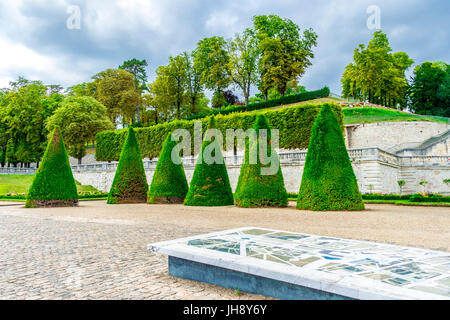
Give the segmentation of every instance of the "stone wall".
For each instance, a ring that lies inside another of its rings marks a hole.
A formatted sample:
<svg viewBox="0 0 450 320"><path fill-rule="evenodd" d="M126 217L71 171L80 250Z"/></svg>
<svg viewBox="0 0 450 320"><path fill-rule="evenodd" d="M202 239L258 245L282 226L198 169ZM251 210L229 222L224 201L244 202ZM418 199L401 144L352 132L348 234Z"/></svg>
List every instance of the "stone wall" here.
<svg viewBox="0 0 450 320"><path fill-rule="evenodd" d="M412 146L417 145L430 138L444 133L450 129L450 125L445 123L422 121L397 121L395 122L381 122L361 124L353 124L345 126L345 132L346 144L348 148L358 148L377 147L381 149L391 151L391 152Z"/></svg>
<svg viewBox="0 0 450 320"><path fill-rule="evenodd" d="M423 180L428 181L426 192L450 194L450 186L444 184L442 180L450 178L450 165L448 156L428 156L400 157L376 148L350 149L349 153L361 193L377 192L385 194L400 192L397 180L405 180L406 183L402 192L411 194L424 191L418 183ZM72 166L74 176L80 183L93 186L100 190L108 191L113 180L117 163L101 163L92 165ZM301 181L306 152L295 152L291 153L280 153L281 164L286 188L288 192L298 193ZM235 189L239 175L242 157L226 157L226 162L231 185ZM195 159L184 159L184 169L189 182L192 177L195 165ZM147 178L150 185L157 161L144 161Z"/></svg>

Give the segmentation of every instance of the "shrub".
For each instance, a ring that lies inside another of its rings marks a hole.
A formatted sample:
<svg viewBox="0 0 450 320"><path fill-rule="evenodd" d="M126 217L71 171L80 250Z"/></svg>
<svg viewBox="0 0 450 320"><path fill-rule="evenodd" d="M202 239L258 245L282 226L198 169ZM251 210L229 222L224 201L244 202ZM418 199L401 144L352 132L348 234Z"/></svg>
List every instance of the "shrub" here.
<svg viewBox="0 0 450 320"><path fill-rule="evenodd" d="M216 115L220 114L224 115L237 112L242 112L265 109L266 108L274 107L286 104L290 104L314 99L328 97L330 93L329 87L325 87L316 91L303 92L298 94L288 95L279 98L261 102L240 106L235 105L233 106L225 107L219 110L214 110L212 115ZM208 115L204 113L200 113L189 116L186 119L190 120L203 118Z"/></svg>
<svg viewBox="0 0 450 320"><path fill-rule="evenodd" d="M338 121L329 104L325 104L321 110L313 126L311 138L306 158L297 204L297 209L306 209L318 211L343 210L364 210L364 205L362 199L344 141L343 135Z"/></svg>
<svg viewBox="0 0 450 320"><path fill-rule="evenodd" d="M218 141L214 139L211 141L204 141L202 146L201 155L205 155L205 147L214 148L214 150L220 154L213 154L219 161L209 164L204 161L203 156L199 156L199 159L195 167L194 173L191 182L190 187L185 199L184 204L188 206L220 206L233 205L234 203L233 196L226 167L223 158L220 145L218 145ZM213 116L211 117L209 125L211 129L217 127Z"/></svg>
<svg viewBox="0 0 450 320"><path fill-rule="evenodd" d="M267 143L268 157L272 151L277 158L279 157L276 153L275 149L271 150L271 142L270 127L264 115L258 115L254 127L258 137L258 141L246 141L244 162L241 167L238 183L234 196L236 205L240 207L255 207L270 206L285 207L288 203L288 196L284 185L284 181L280 165L278 160L278 169L275 175L261 175L261 168L266 167L270 167L270 164L264 165L261 162L259 150L260 138L260 129L267 129ZM250 155L256 156L257 161L256 164L249 164Z"/></svg>
<svg viewBox="0 0 450 320"><path fill-rule="evenodd" d="M144 169L142 159L136 137L133 129L131 126L128 130L128 134L121 153L120 158L113 182L112 186L109 193L107 202L108 204L127 203L141 203L147 201L147 196L148 186Z"/></svg>
<svg viewBox="0 0 450 320"><path fill-rule="evenodd" d="M271 127L280 131L280 148L289 149L307 149L311 133L311 129L315 119L321 108L321 104L315 103L308 104L276 110L263 111ZM135 129L136 134L143 157L150 158L158 157L161 151L161 148L168 134L179 128L187 129L191 134L192 142L194 135L194 121L181 120L177 120L168 123L164 123L148 127ZM120 155L121 149L126 137L126 129L113 131L105 131L96 135L96 157L97 161L117 161ZM217 127L226 137L226 129L240 128L246 130L252 127L256 119L257 113L252 113L246 112L227 115L219 115L215 118L217 123ZM337 117L342 129L343 127L342 121L343 117L341 107L333 102L332 107ZM207 121L202 121L203 128L203 132L206 131Z"/></svg>
<svg viewBox="0 0 450 320"><path fill-rule="evenodd" d="M76 185L73 176L62 136L61 136L59 127L55 127L49 141L41 163L36 173L32 184L28 192L26 203L26 208L35 207L73 206L78 205L78 198Z"/></svg>
<svg viewBox="0 0 450 320"><path fill-rule="evenodd" d="M174 163L172 159L172 150L177 144L177 142L172 140L172 135L169 133L165 141L159 158L157 164L149 191L148 196L148 203L182 203L188 190L188 185L182 163L181 162L181 157L177 153L177 160L179 164Z"/></svg>

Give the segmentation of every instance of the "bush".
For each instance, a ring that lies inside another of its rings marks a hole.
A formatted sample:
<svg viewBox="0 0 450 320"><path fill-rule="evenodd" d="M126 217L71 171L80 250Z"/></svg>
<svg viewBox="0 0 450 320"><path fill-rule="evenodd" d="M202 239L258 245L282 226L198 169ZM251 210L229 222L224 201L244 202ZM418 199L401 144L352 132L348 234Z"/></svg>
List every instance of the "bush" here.
<svg viewBox="0 0 450 320"><path fill-rule="evenodd" d="M311 129L315 119L321 108L321 104L315 103L308 104L276 110L264 111L266 117L271 128L280 130L280 148L289 149L307 149L311 133ZM181 120L178 120L167 123L160 124L149 127L135 129L136 134L143 157L150 158L158 157L161 151L161 148L168 134L178 128L187 129L191 134L191 138L193 142L194 121ZM121 149L126 137L126 129L112 131L105 131L96 135L96 157L97 161L117 161L120 155ZM247 112L228 115L219 115L216 117L217 127L226 137L226 129L240 128L246 130L252 127L256 119L257 113L252 113ZM332 103L331 105L337 117L342 129L343 129L342 118L343 119L341 108L339 105ZM206 131L207 122L202 120L203 132Z"/></svg>
<svg viewBox="0 0 450 320"><path fill-rule="evenodd" d="M363 194L362 197L365 200L408 200L410 199L410 195L406 195L388 194Z"/></svg>
<svg viewBox="0 0 450 320"><path fill-rule="evenodd" d="M128 130L128 134L121 153L120 158L113 182L112 186L109 193L107 202L108 204L129 203L138 203L147 202L147 196L148 186L144 169L142 159L136 137L133 129L131 126Z"/></svg>
<svg viewBox="0 0 450 320"><path fill-rule="evenodd" d="M297 94L283 96L279 98L261 102L240 106L235 106L237 105L222 108L221 110L214 110L212 114L216 115L220 114L224 115L237 112L241 112L257 110L274 107L286 104L290 104L314 99L328 97L330 93L328 86L323 88L318 90L306 92L301 93ZM208 115L203 113L198 113L185 118L189 120L200 119Z"/></svg>
<svg viewBox="0 0 450 320"><path fill-rule="evenodd" d="M261 168L266 167L270 167L270 164L264 166L261 162L259 151L260 135L260 129L267 129L267 148L268 152L274 152L276 157L278 157L275 150L271 150L271 144L270 127L264 115L258 115L253 128L254 128L258 136L258 141L255 143L246 142L244 162L241 167L238 183L234 196L236 205L240 207L263 207L267 206L284 207L288 205L288 196L284 185L284 181L279 162L278 169L275 175L261 175ZM256 164L249 164L250 155L256 156L257 161Z"/></svg>
<svg viewBox="0 0 450 320"><path fill-rule="evenodd" d="M163 148L157 163L148 195L148 203L182 203L188 190L188 185L179 153L176 157L180 164L175 164L172 159L172 150L177 145L177 141L172 141L172 135L169 134L164 143Z"/></svg>
<svg viewBox="0 0 450 320"><path fill-rule="evenodd" d="M26 208L37 207L76 206L78 202L77 188L72 173L64 143L58 126L53 131L41 163L36 173L32 184L28 192L26 203Z"/></svg>
<svg viewBox="0 0 450 320"><path fill-rule="evenodd" d="M200 156L195 168L190 187L185 199L184 204L188 206L220 206L233 205L234 203L233 196L226 167L224 163L220 144L219 146L217 140L204 141L202 146L201 155L205 155L204 151L206 147L212 148L220 154L213 154L219 159L218 163L207 164ZM213 116L211 117L209 125L211 129L217 127Z"/></svg>
<svg viewBox="0 0 450 320"><path fill-rule="evenodd" d="M317 211L348 210L363 210L364 206L361 194L358 187L356 179L345 144L341 128L338 121L329 104L325 104L319 113L312 129L312 133L305 164L297 204L297 209L307 209Z"/></svg>

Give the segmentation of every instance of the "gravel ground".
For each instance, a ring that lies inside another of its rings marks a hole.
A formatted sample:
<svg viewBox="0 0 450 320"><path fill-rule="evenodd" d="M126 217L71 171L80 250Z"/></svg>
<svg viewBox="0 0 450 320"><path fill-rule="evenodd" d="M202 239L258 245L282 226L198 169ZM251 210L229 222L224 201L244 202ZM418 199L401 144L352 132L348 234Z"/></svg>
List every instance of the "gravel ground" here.
<svg viewBox="0 0 450 320"><path fill-rule="evenodd" d="M106 205L105 201L84 201L76 208L27 209L21 204L0 201L0 299L252 299L265 297L246 294L236 296L235 291L210 285L167 276L167 257L145 250L148 243L239 227L252 226L323 235L382 242L433 249L450 251L450 209L438 207L411 207L371 204L363 212L334 212L322 213L296 210L293 203L286 209L243 209L235 207L185 207L181 205L148 205L144 204Z"/></svg>

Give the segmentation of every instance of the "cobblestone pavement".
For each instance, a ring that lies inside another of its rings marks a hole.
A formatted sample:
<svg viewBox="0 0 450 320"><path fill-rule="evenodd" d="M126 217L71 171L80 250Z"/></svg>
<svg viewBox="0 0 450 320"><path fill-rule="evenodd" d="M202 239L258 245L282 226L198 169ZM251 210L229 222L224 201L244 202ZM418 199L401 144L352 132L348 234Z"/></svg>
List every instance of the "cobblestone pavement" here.
<svg viewBox="0 0 450 320"><path fill-rule="evenodd" d="M146 247L149 243L215 231L210 229L183 228L174 225L157 223L145 223L123 220L82 219L70 217L42 217L31 214L9 214L1 213L0 218L0 299L259 299L265 297L247 294L237 296L233 290L173 277L167 275L167 257L147 250Z"/></svg>

